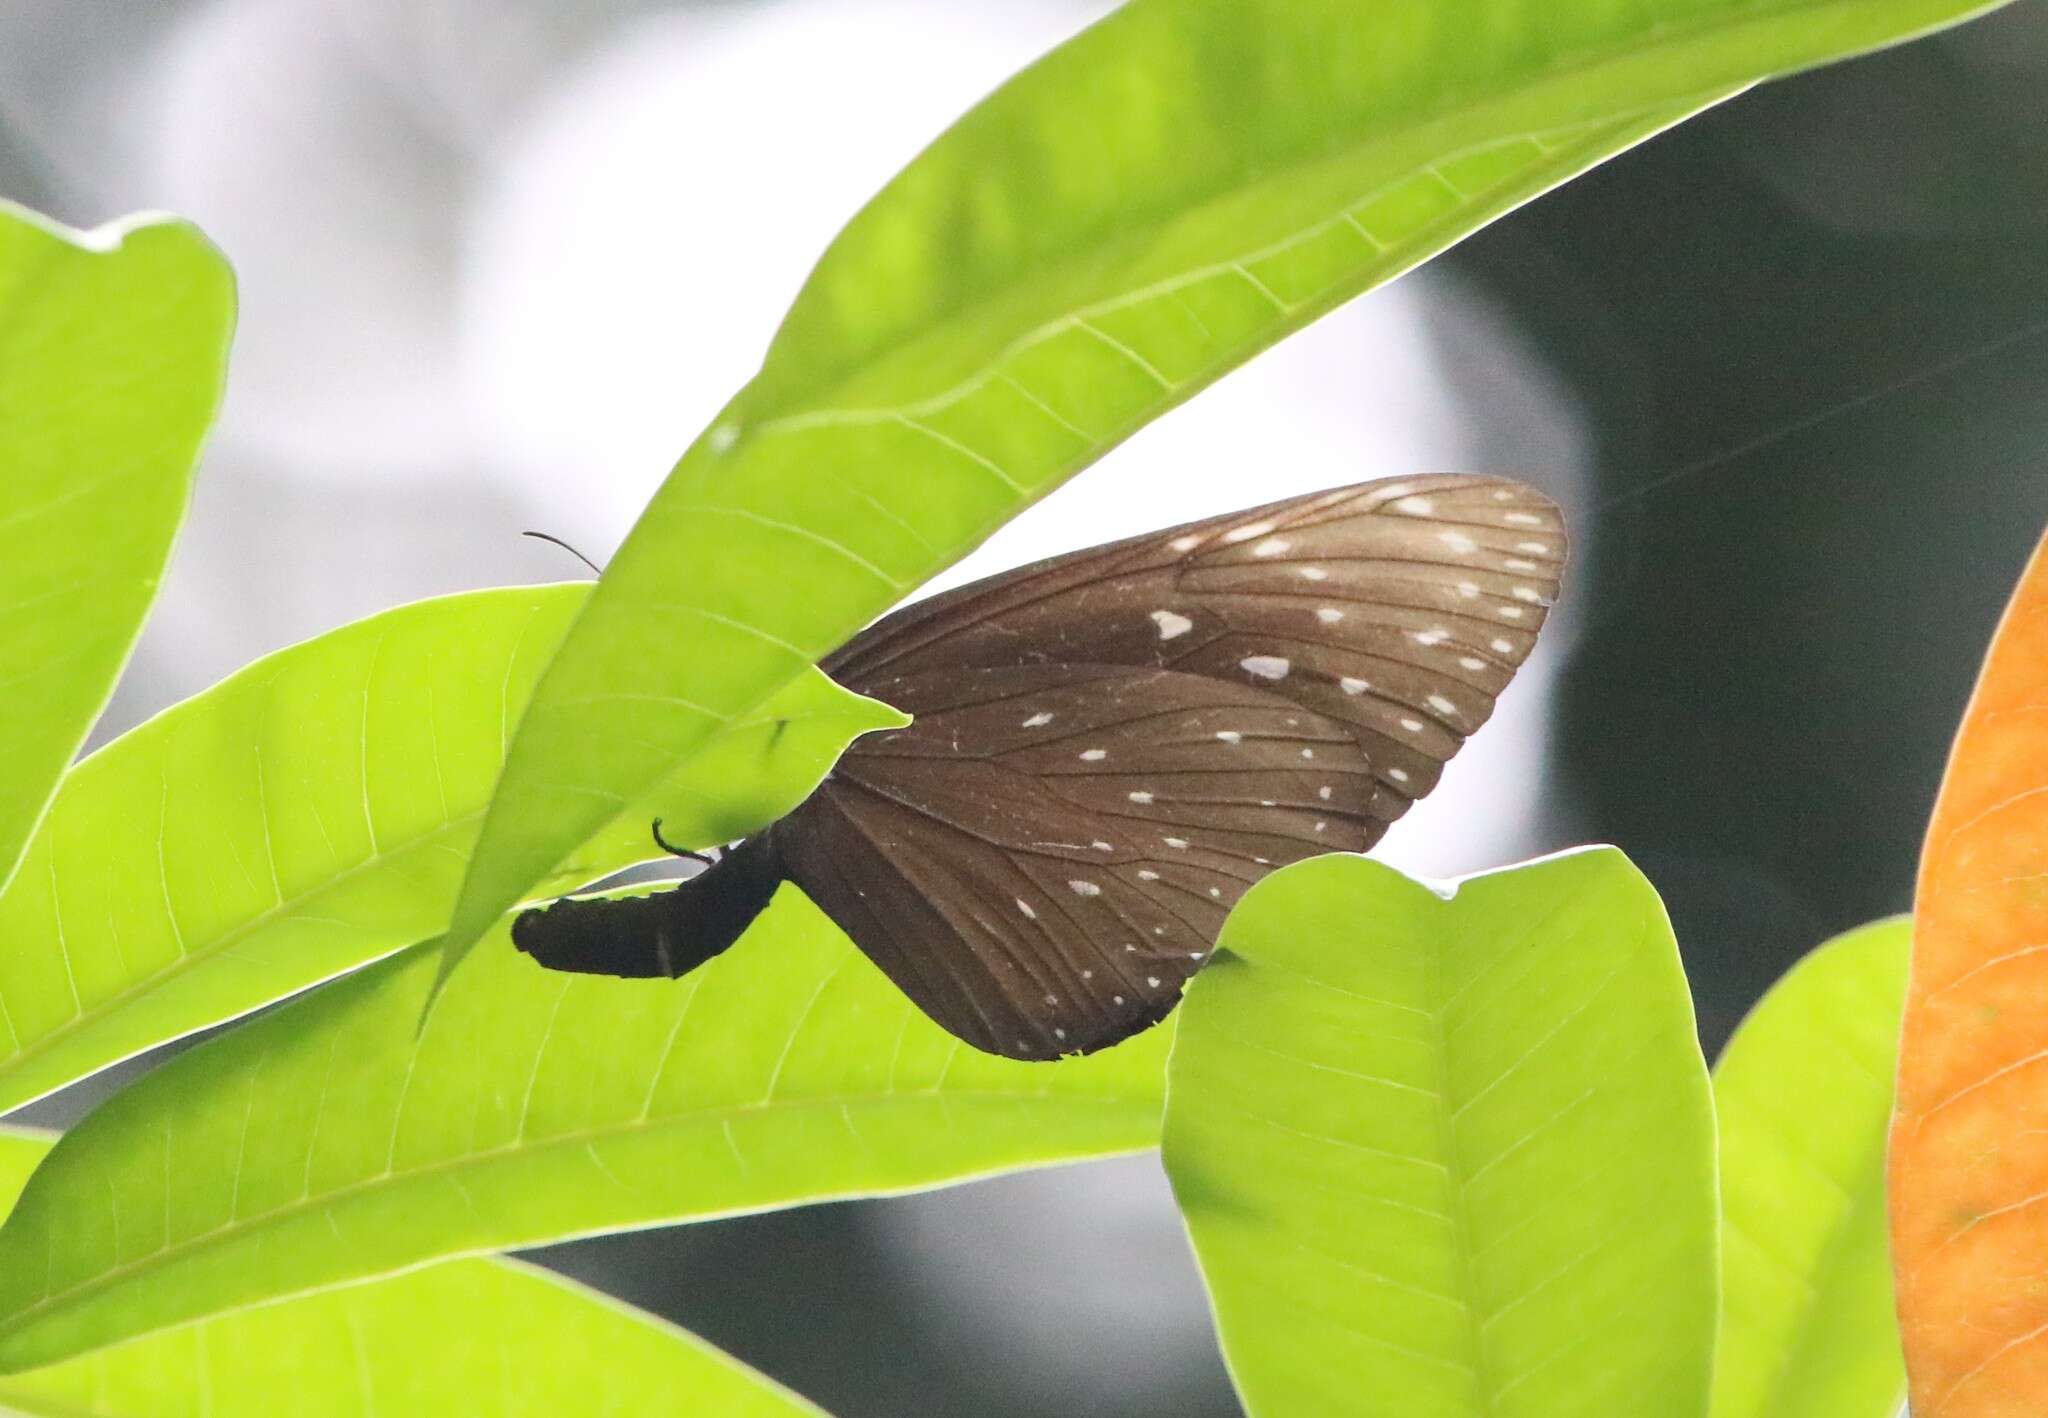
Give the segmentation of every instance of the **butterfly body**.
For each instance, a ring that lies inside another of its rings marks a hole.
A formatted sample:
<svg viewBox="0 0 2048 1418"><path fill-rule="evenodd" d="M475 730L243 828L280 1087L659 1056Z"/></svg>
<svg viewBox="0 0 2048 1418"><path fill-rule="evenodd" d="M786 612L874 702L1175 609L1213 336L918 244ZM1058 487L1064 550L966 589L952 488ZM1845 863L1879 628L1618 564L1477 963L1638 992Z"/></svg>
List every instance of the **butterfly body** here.
<svg viewBox="0 0 2048 1418"><path fill-rule="evenodd" d="M1532 489L1490 477L1407 478L1334 490L1059 557L922 601L886 617L822 663L838 681L913 715L910 727L857 739L813 797L698 878L640 904L569 901L520 917L514 941L546 965L616 974L680 973L731 942L784 879L795 882L931 1017L975 1047L1023 1059L1104 1048L1166 1015L1209 952L1232 904L1267 871L1323 851L1364 851L1436 778L1529 652L1557 589L1566 546L1558 510Z"/></svg>

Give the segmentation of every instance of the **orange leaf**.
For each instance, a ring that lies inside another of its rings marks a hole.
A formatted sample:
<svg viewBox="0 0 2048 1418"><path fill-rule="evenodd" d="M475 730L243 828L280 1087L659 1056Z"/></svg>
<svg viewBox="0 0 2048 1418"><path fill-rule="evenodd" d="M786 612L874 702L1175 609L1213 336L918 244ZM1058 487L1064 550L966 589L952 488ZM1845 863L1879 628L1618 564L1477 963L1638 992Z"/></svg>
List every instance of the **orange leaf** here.
<svg viewBox="0 0 2048 1418"><path fill-rule="evenodd" d="M1905 1013L1889 1164L1891 1229L1899 1308L1914 1418L2035 1418L2048 1413L2048 540L2043 540L2004 615L1953 750L1923 852L1916 897L1912 973Z"/></svg>

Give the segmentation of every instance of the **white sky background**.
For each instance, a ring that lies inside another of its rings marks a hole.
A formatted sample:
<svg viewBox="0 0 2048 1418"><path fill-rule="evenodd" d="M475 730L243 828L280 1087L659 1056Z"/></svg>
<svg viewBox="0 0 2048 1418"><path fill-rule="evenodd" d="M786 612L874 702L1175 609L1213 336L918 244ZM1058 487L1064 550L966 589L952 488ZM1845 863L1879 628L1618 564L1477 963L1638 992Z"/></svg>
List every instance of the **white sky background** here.
<svg viewBox="0 0 2048 1418"><path fill-rule="evenodd" d="M229 402L125 712L130 721L268 649L427 591L580 574L560 553L516 539L527 525L562 534L601 562L689 439L748 376L811 261L852 210L961 109L1103 7L1064 0L782 0L675 11L616 2L560 7L465 0L215 0L111 57L62 46L62 6L8 22L39 34L58 71L19 72L9 113L80 195L79 224L155 204L193 216L226 248L240 275L243 309ZM1093 542L1363 477L1431 471L1517 471L1571 502L1585 453L1577 416L1484 308L1426 274L1403 281L1326 319L1169 416L1000 533L945 583ZM1161 1364L1206 1338L1206 1314L1153 1162L1011 1181L886 1210L905 1256L949 1302L1004 1312L1017 1360L1088 1367L1101 1344L1128 1353L1132 1324L1148 1326ZM1396 829L1381 855L1413 869L1450 874L1533 851L1551 681L1564 624L1432 798ZM1094 1190L1087 1214L1128 1219L1127 1286L1097 1287L1083 1305L1063 1277L1100 1265L1103 1237L1060 1233L1060 1197ZM1150 1280L1164 1268L1181 1277L1164 1303Z"/></svg>

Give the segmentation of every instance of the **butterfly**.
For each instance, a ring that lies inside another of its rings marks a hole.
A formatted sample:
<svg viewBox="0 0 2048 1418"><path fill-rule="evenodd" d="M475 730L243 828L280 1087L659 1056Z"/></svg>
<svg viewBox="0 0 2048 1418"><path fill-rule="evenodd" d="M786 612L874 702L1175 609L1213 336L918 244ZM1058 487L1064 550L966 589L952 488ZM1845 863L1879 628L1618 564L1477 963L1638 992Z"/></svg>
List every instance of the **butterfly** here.
<svg viewBox="0 0 2048 1418"><path fill-rule="evenodd" d="M516 918L514 944L548 968L631 977L678 977L733 944L786 880L794 883L935 1022L978 1050L1039 1060L1105 1048L1165 1018L1211 951L1230 907L1270 869L1324 852L1362 852L1426 792L1529 654L1559 588L1567 547L1560 510L1531 487L1487 476L1429 476L1376 481L1315 493L1043 560L909 605L878 621L821 663L838 682L914 716L908 728L858 738L804 804L675 889L636 898L564 899Z"/></svg>

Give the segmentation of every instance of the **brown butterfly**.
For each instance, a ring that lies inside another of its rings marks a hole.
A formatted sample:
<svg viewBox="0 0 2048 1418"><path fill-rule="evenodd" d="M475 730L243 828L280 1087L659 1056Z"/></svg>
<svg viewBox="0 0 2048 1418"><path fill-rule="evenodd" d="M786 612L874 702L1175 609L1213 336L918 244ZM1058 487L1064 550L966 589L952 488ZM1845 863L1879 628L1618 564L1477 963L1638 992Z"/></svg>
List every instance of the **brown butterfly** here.
<svg viewBox="0 0 2048 1418"><path fill-rule="evenodd" d="M1364 850L1425 793L1527 656L1559 587L1567 540L1557 506L1529 487L1492 477L1435 476L1384 480L1313 494L1041 561L896 610L822 662L836 681L915 716L911 727L858 739L807 802L675 889L639 898L564 900L517 918L514 942L548 968L633 977L679 976L734 943L784 880L796 883L929 1017L975 1048L1026 1060L1103 1049L1164 1018L1211 950L1228 910L1266 871L1322 852Z"/></svg>

